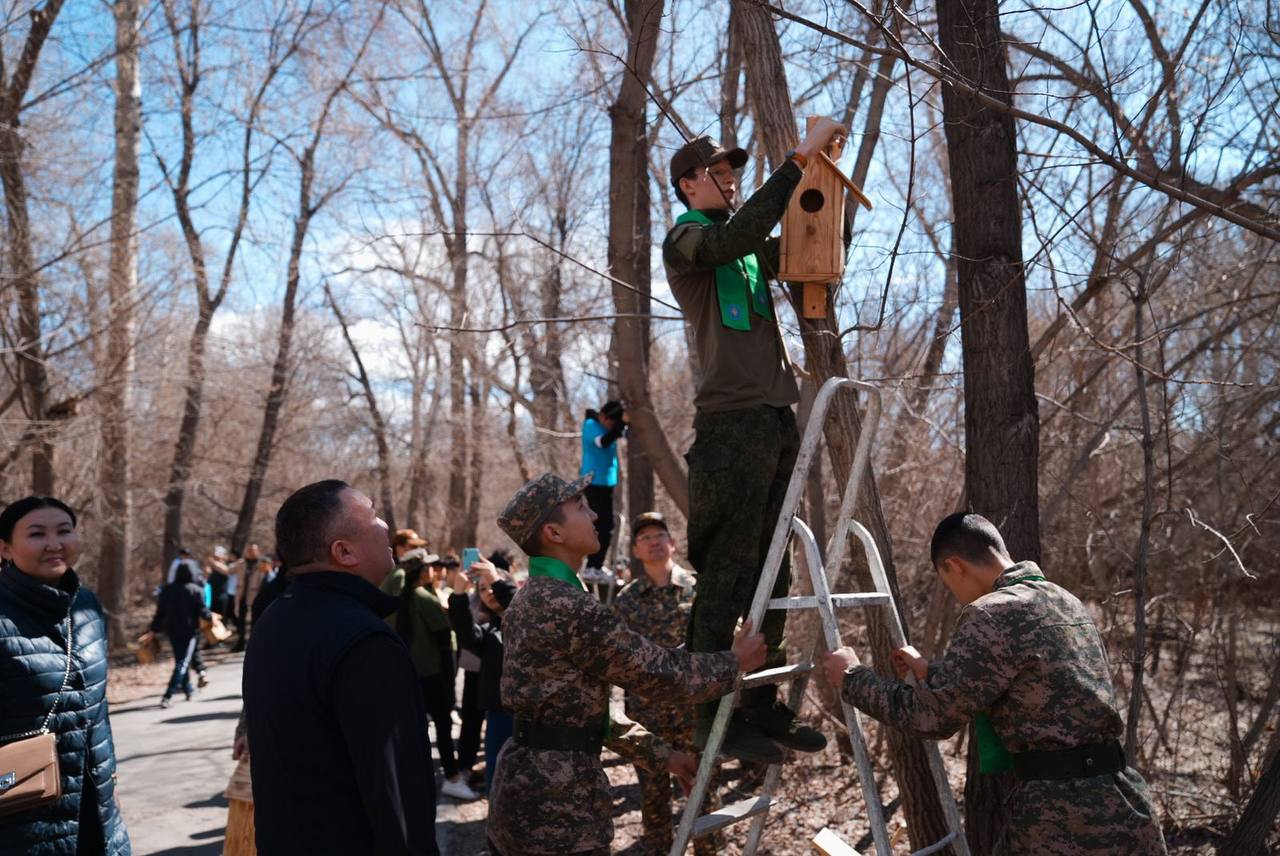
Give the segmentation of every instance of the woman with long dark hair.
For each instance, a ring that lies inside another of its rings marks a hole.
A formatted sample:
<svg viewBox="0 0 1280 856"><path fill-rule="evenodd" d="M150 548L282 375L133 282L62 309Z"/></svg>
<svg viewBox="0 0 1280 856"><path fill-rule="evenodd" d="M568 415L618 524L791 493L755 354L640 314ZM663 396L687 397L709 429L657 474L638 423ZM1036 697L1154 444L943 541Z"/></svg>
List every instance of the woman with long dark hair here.
<svg viewBox="0 0 1280 856"><path fill-rule="evenodd" d="M457 762L452 734L452 711L455 699L454 688L455 669L451 630L446 611L429 584L428 565L421 558L410 553L401 559L400 567L404 570L404 586L400 593L400 605L393 619L396 630L408 647L421 684L425 707L435 727L437 747L445 775L441 793L459 799L470 800L478 797L461 775Z"/></svg>
<svg viewBox="0 0 1280 856"><path fill-rule="evenodd" d="M9 770L0 773L0 853L129 856L131 845L114 797L116 764L105 691L107 682L107 640L102 610L95 594L83 587L73 567L81 552L74 511L53 497L31 496L8 505L0 516L0 758L19 752L21 743L53 734L56 791L28 797L22 792L20 770L9 784Z"/></svg>

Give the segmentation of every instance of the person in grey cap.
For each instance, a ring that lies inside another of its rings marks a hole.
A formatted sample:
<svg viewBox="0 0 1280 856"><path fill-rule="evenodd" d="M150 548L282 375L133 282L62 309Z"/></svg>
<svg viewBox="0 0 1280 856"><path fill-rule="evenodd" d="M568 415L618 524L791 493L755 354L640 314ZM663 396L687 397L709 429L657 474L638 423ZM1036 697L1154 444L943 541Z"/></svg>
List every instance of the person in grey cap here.
<svg viewBox="0 0 1280 856"><path fill-rule="evenodd" d="M503 618L504 656L500 699L515 717L514 734L500 753L491 790L487 832L491 850L503 856L526 854L607 854L613 833L608 782L599 757L604 746L657 772L665 767L687 784L696 772L696 757L670 749L634 723L619 724L608 716L609 685L616 684L632 693L692 703L717 698L731 691L739 673L757 668L764 660L764 640L745 625L725 651L697 654L665 648L628 629L625 623L586 592L578 574L585 558L599 548L594 515L582 494L590 478L569 482L548 472L520 488L498 518L499 525L529 556L529 581L514 597Z"/></svg>
<svg viewBox="0 0 1280 856"><path fill-rule="evenodd" d="M737 170L748 160L743 149L725 149L706 136L680 147L671 160L670 178L676 197L690 209L679 217L663 243L664 264L670 286L693 330L700 372L695 399L695 441L689 453L688 557L699 577L687 640L689 651L720 651L732 637L735 622L748 611L798 452L799 438L792 406L799 401L797 384L777 323L769 282L779 269L779 243L768 235L779 222L809 160L816 158L845 127L822 118L770 177L737 211ZM797 722L792 712L776 699L776 685L744 690L721 749L724 754L755 762L777 763L785 757L784 747L813 752L826 746L821 732ZM768 649L767 668L785 665L784 611L769 611L761 625ZM716 709L713 703L701 707L694 740L703 747ZM790 584L790 567L784 560L772 596L786 597Z"/></svg>

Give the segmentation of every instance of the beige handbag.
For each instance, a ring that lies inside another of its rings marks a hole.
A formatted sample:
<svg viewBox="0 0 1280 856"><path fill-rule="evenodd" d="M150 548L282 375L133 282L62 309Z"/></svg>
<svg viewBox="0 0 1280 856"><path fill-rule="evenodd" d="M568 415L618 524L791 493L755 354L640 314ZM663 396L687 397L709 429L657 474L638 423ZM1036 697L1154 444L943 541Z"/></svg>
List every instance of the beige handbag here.
<svg viewBox="0 0 1280 856"><path fill-rule="evenodd" d="M200 618L200 626L203 637L209 644L215 644L223 642L230 638L232 633L223 623L221 614L211 613L208 619Z"/></svg>
<svg viewBox="0 0 1280 856"><path fill-rule="evenodd" d="M67 662L62 683L54 702L40 729L0 738L0 767L0 816L21 812L55 801L61 797L61 780L55 733L49 732L49 725L69 682L72 660L72 622L69 610L65 628Z"/></svg>

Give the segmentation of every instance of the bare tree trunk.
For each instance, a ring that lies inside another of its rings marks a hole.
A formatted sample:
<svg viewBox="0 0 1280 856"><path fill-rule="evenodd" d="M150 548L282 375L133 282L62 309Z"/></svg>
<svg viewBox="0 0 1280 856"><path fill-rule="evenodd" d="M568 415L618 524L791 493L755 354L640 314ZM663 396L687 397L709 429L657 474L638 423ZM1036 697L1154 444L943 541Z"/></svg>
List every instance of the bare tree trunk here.
<svg viewBox="0 0 1280 856"><path fill-rule="evenodd" d="M465 370L468 352L465 334L453 334L449 347L451 452L447 499L448 547L459 549L469 544L467 526L468 444L470 433L468 429ZM455 190L451 198L453 235L446 245L452 271L451 324L456 327L465 326L468 255L467 249L469 172L468 151L470 137L469 126L464 122L457 127Z"/></svg>
<svg viewBox="0 0 1280 856"><path fill-rule="evenodd" d="M1273 836L1275 820L1280 813L1280 752L1276 752L1271 758L1236 826L1227 840L1218 850L1219 856L1263 856L1268 850L1269 839Z"/></svg>
<svg viewBox="0 0 1280 856"><path fill-rule="evenodd" d="M371 28L344 78L329 91L314 125L309 143L297 159L299 170L299 197L286 272L286 282L276 354L256 450L242 502L231 539L231 550L241 554L250 539L257 505L274 449L274 442L281 412L287 396L301 260L306 236L313 218L341 187L341 183L315 197L316 156L335 100L344 91L381 18Z"/></svg>
<svg viewBox="0 0 1280 856"><path fill-rule="evenodd" d="M1142 712L1147 633L1146 616L1147 596L1146 583L1154 499L1154 444L1147 390L1146 370L1143 363L1143 340L1144 334L1143 315L1146 310L1146 297L1145 284L1140 282L1134 301L1134 361L1142 428L1143 478L1143 501L1136 561L1134 567L1134 596L1135 625L1131 668L1132 676L1125 734L1125 750L1128 764L1135 767L1137 758L1137 734Z"/></svg>
<svg viewBox="0 0 1280 856"><path fill-rule="evenodd" d="M633 514L654 508L654 473L656 467L666 488L682 509L687 508L687 476L667 441L649 395L650 323L640 316L650 312L651 204L648 177L647 94L665 0L626 0L625 9L628 34L627 61L616 100L609 110L612 129L610 147L608 265L613 276L632 285L634 290L613 284L614 307L619 314L631 316L616 320L613 339L618 383L630 413L631 431L627 449L627 480L628 506Z"/></svg>
<svg viewBox="0 0 1280 856"><path fill-rule="evenodd" d="M202 23L199 6L192 6L187 21L179 20L176 6L168 0L162 4L174 52L175 67L178 72L182 150L175 177L159 154L157 160L173 197L175 210L191 262L194 289L196 293L197 317L188 345L187 366L182 417L174 446L165 496L162 575L182 545L183 511L201 422L208 336L213 317L225 298L250 209L251 196L260 176L254 177L254 136L267 91L285 62L297 51L304 29L301 21L283 48L271 58L250 103L244 123L240 149L238 210L216 290L211 292L203 240L193 218L190 203L190 181L196 153L195 111L197 90L203 77L201 43L197 37Z"/></svg>
<svg viewBox="0 0 1280 856"><path fill-rule="evenodd" d="M3 186L8 229L9 273L18 295L18 381L23 391L23 401L31 428L23 437L30 438L32 449L31 492L46 496L54 492L54 450L51 438L48 375L45 364L40 303L40 284L32 248L27 193L23 168L25 146L20 129L21 110L44 43L63 4L63 0L49 0L46 5L30 13L30 27L18 62L0 94L0 182Z"/></svg>
<svg viewBox="0 0 1280 856"><path fill-rule="evenodd" d="M1019 560L1041 560L1038 495L1039 419L1034 390L1034 366L1029 349L1014 125L1011 115L980 105L976 98L944 85L942 95L952 193L953 229L962 337L966 437L965 486L970 508L992 520L1000 529L1013 556ZM999 9L996 0L937 0L941 48L961 77L978 85L984 93L1008 103L1012 100L1006 73L1007 54L999 33ZM981 775L970 752L965 795L968 840L975 855L990 852L1006 819L1003 807L1014 782L1011 774ZM984 216L959 216L972 211L982 211Z"/></svg>
<svg viewBox="0 0 1280 856"><path fill-rule="evenodd" d="M488 385L473 365L469 390L471 409L469 432L472 438L469 467L468 501L465 523L464 539L460 545L477 546L483 480L485 472L485 425L490 421L483 403L488 399Z"/></svg>
<svg viewBox="0 0 1280 856"><path fill-rule="evenodd" d="M115 158L111 217L108 292L108 339L104 370L100 384L99 514L101 522L97 593L108 621L109 638L118 646L125 638L124 623L130 548L129 385L133 362L133 304L137 281L137 245L136 222L139 177L138 140L140 129L140 81L138 65L138 0L118 0L114 5L117 73L115 107Z"/></svg>
<svg viewBox="0 0 1280 856"><path fill-rule="evenodd" d="M748 97L755 116L757 131L772 164L781 165L785 152L797 143L796 125L778 39L768 12L748 0L734 0L732 17L738 29L746 68ZM913 846L923 847L944 837L949 832L938 797L924 744L895 729L885 729ZM829 291L826 319L800 319L808 372L818 387L830 377L847 376L848 371ZM860 421L857 405L850 395L835 397L824 434L833 471L841 481L851 468ZM854 512L875 537L890 583L897 599L897 580L891 542L873 472L868 474ZM877 669L889 675L892 639L881 611L869 610L868 633ZM864 565L855 564L860 588L871 588L871 581ZM803 289L793 288L791 297L799 318Z"/></svg>
<svg viewBox="0 0 1280 856"><path fill-rule="evenodd" d="M390 468L391 453L387 437L387 428L376 398L371 382L358 349L350 334L348 324L335 299L327 281L324 285L325 295L337 320L356 366L356 379L360 385L370 412L377 452L380 495L379 515L393 532L396 528L394 502Z"/></svg>

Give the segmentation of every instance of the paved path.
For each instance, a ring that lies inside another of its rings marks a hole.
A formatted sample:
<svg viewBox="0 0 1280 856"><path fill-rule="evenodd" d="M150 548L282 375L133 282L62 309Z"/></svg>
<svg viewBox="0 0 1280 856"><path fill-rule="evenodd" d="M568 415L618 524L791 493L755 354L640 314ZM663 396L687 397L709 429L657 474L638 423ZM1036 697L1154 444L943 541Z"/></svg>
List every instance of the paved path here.
<svg viewBox="0 0 1280 856"><path fill-rule="evenodd" d="M159 709L160 686L147 698L112 706L110 712L118 765L118 792L135 856L219 856L222 851L228 804L223 792L235 764L230 758L234 731L241 707L240 679L243 655L230 655L208 669L209 685L188 703L179 693L169 710ZM462 827L483 826L483 811L472 805L470 815L464 818L453 801L442 797L437 808L437 838L443 856L456 852L451 843L462 834Z"/></svg>

